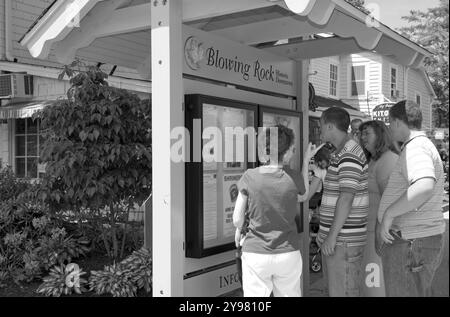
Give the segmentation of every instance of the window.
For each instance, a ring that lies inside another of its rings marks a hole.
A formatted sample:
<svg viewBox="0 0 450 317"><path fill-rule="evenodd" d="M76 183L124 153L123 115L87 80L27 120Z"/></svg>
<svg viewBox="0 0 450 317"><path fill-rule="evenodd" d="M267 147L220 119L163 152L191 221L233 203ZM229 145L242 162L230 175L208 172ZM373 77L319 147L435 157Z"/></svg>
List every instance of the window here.
<svg viewBox="0 0 450 317"><path fill-rule="evenodd" d="M329 92L330 96L337 96L337 90L338 72L338 66L336 65L330 64L330 90Z"/></svg>
<svg viewBox="0 0 450 317"><path fill-rule="evenodd" d="M390 96L395 98L398 97L397 94L397 70L395 67L391 67L391 85L390 89L391 91Z"/></svg>
<svg viewBox="0 0 450 317"><path fill-rule="evenodd" d="M364 95L366 94L365 83L365 65L361 65L357 66L351 66L351 96L355 96Z"/></svg>
<svg viewBox="0 0 450 317"><path fill-rule="evenodd" d="M38 178L39 143L42 143L42 138L39 134L39 120L33 120L30 118L25 119L17 119L15 122L15 139L14 143L15 149L14 157L15 163L15 172L18 177L23 178Z"/></svg>
<svg viewBox="0 0 450 317"><path fill-rule="evenodd" d="M416 93L416 102L420 107L421 105L421 94L420 93Z"/></svg>

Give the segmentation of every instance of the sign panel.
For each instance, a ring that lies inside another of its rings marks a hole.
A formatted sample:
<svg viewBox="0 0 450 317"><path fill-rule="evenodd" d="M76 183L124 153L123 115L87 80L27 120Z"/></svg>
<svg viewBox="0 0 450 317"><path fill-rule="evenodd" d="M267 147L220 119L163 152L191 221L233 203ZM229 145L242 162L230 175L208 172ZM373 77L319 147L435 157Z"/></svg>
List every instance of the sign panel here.
<svg viewBox="0 0 450 317"><path fill-rule="evenodd" d="M216 270L212 270L202 274L194 275L192 277L186 276L184 282L184 296L189 297L214 297L226 294L235 290L241 287L236 265L233 261L230 265Z"/></svg>
<svg viewBox="0 0 450 317"><path fill-rule="evenodd" d="M243 86L290 96L296 96L296 65L294 61L251 47L196 29L187 26L183 26L184 54L184 62L183 73L191 75L216 80L221 82Z"/></svg>
<svg viewBox="0 0 450 317"><path fill-rule="evenodd" d="M434 137L437 140L444 140L444 131L436 131Z"/></svg>
<svg viewBox="0 0 450 317"><path fill-rule="evenodd" d="M382 121L387 125L389 125L389 109L395 104L393 103L382 103L384 104L380 104L374 107L372 111L372 116L373 120L377 120Z"/></svg>
<svg viewBox="0 0 450 317"><path fill-rule="evenodd" d="M236 229L233 224L232 220L234 209L239 192L237 184L244 173L238 174L228 174L224 175L223 186L223 205L224 209L223 230L223 234L225 237L234 236Z"/></svg>

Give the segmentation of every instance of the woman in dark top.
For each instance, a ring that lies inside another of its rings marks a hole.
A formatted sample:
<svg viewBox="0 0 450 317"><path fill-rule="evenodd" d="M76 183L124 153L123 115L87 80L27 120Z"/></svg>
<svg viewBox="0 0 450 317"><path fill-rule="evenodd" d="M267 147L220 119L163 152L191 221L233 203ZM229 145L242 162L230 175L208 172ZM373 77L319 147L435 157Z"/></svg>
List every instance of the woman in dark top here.
<svg viewBox="0 0 450 317"><path fill-rule="evenodd" d="M292 170L288 166L295 150L294 145L294 134L292 130L282 125L277 125L278 134L272 133L273 127L260 136L259 144L265 148L265 154L273 153L272 148L277 143L277 156L271 156L279 159L274 161L266 158L265 165L246 171L238 183L239 192L233 216L233 222L236 227L236 244L239 245L242 228L246 214L248 217L248 231L242 243L242 274L244 297L260 297L269 296L273 290L273 296L301 296L300 279L302 271L302 260L299 248L299 239L295 219L298 209L297 200L299 194L304 194L305 188L301 174ZM311 157L311 147L306 153Z"/></svg>

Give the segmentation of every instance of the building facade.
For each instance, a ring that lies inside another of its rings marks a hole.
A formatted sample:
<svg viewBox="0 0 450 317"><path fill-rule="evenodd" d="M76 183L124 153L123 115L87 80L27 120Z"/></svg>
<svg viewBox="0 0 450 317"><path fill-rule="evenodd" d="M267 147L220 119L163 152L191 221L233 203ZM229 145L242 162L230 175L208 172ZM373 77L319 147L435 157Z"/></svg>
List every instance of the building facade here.
<svg viewBox="0 0 450 317"><path fill-rule="evenodd" d="M428 77L424 70L417 68L410 68L400 65L388 57L374 53L364 53L335 56L310 60L310 81L314 86L317 95L341 101L367 114L369 118L373 116L372 110L379 104L395 102L405 99L416 101L421 106L423 115L423 129L430 132L432 128L432 105L435 95Z"/></svg>
<svg viewBox="0 0 450 317"><path fill-rule="evenodd" d="M38 178L45 168L38 163L40 134L39 123L30 119L33 113L53 101L65 97L70 84L68 80L59 80L58 76L64 66L58 62L52 52L47 60L33 58L27 49L19 43L20 39L35 22L44 11L51 6L54 0L1 0L0 5L0 167L11 166L14 172L20 177ZM109 83L114 86L132 91L138 94L142 98L147 100L150 96L150 82L144 78L135 70L102 62L101 67L103 71L110 74Z"/></svg>

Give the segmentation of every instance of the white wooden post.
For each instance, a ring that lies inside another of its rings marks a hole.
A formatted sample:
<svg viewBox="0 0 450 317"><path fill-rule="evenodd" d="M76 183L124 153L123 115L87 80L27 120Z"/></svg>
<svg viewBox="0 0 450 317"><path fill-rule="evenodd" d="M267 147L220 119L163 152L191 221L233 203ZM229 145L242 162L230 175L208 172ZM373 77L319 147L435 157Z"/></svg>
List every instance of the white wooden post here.
<svg viewBox="0 0 450 317"><path fill-rule="evenodd" d="M303 138L302 143L302 153L304 153L309 143L309 78L308 74L309 68L309 60L303 60L296 63L297 79L297 110L302 111L302 132ZM302 296L309 296L310 281L309 270L309 202L305 201L303 204L303 230L301 244L301 250L303 262L302 283ZM301 159L304 159L303 154Z"/></svg>
<svg viewBox="0 0 450 317"><path fill-rule="evenodd" d="M152 95L152 145L153 163L152 167L153 217L153 296L157 297L176 296L183 296L183 268L184 258L183 243L184 239L183 234L185 202L184 195L184 163L173 163L170 156L171 152L171 129L177 126L184 126L184 121L182 107L183 99L182 65L182 1L176 0L151 0L151 17Z"/></svg>

